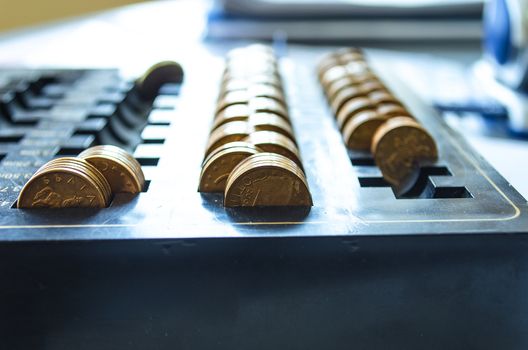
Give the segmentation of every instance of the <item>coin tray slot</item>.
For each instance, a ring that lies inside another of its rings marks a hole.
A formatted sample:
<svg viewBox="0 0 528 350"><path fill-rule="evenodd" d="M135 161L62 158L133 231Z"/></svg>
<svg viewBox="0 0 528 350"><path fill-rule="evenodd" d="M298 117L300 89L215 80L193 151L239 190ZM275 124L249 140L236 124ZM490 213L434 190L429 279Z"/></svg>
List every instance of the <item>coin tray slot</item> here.
<svg viewBox="0 0 528 350"><path fill-rule="evenodd" d="M61 147L56 154L56 156L63 156L74 157L76 156L83 151L85 150L81 148L63 147Z"/></svg>
<svg viewBox="0 0 528 350"><path fill-rule="evenodd" d="M429 176L452 176L451 172L445 167L422 167L419 174L418 178L414 186L411 190L397 198L433 198L435 191L435 187L431 182Z"/></svg>
<svg viewBox="0 0 528 350"><path fill-rule="evenodd" d="M0 143L17 143L21 141L23 137L22 135L13 135L11 136L0 136Z"/></svg>
<svg viewBox="0 0 528 350"><path fill-rule="evenodd" d="M170 125L172 120L175 116L174 115L174 110L167 110L153 109L150 113L147 119L148 125L163 126L168 126Z"/></svg>
<svg viewBox="0 0 528 350"><path fill-rule="evenodd" d="M353 166L375 166L375 163L373 158L371 157L363 157L351 156L350 159Z"/></svg>
<svg viewBox="0 0 528 350"><path fill-rule="evenodd" d="M144 157L140 157L135 159L140 163L141 166L157 166L159 162L159 158L149 157L150 158Z"/></svg>
<svg viewBox="0 0 528 350"><path fill-rule="evenodd" d="M390 187L390 186L389 182L388 184L385 179L381 177L359 177L358 179L361 187Z"/></svg>
<svg viewBox="0 0 528 350"><path fill-rule="evenodd" d="M151 122L149 121L147 125L154 126L170 126L170 122Z"/></svg>
<svg viewBox="0 0 528 350"><path fill-rule="evenodd" d="M453 176L450 170L444 166L427 166L421 168L418 178L414 187L406 193L396 197L399 199L432 199L449 198L453 199L460 198L474 198L465 186L435 186L430 178L433 176Z"/></svg>
<svg viewBox="0 0 528 350"><path fill-rule="evenodd" d="M165 126L147 126L142 130L141 135L142 140L141 143L146 144L164 144L166 139L168 128Z"/></svg>
<svg viewBox="0 0 528 350"><path fill-rule="evenodd" d="M165 139L145 139L147 140L142 140L142 143L145 144L163 144L165 143Z"/></svg>
<svg viewBox="0 0 528 350"><path fill-rule="evenodd" d="M433 196L433 198L473 198L473 197L466 187L437 187Z"/></svg>
<svg viewBox="0 0 528 350"><path fill-rule="evenodd" d="M150 186L151 180L145 180L145 183L143 189L140 191L144 193L148 191Z"/></svg>

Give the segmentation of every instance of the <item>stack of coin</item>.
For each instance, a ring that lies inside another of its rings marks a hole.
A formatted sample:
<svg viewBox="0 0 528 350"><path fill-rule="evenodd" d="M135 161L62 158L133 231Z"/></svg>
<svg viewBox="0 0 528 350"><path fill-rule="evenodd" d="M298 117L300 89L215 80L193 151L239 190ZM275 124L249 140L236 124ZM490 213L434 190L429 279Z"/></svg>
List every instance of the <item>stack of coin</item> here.
<svg viewBox="0 0 528 350"><path fill-rule="evenodd" d="M354 48L345 48L327 55L322 59L317 67L317 72L319 79L347 146L350 150L371 151L375 161L381 170L385 179L395 188L396 192L401 194L411 189L415 182L419 173L419 167L425 163L435 162L438 157L436 145L432 137L403 105L399 99L393 95L370 68L361 50Z"/></svg>
<svg viewBox="0 0 528 350"><path fill-rule="evenodd" d="M199 192L227 192L228 177L235 183L238 176L243 174L234 174L234 169L249 158L262 154L258 159L281 159L278 166L290 169L306 183L299 151L290 120L276 57L270 48L262 45L253 45L248 47L234 50L228 54L217 103L214 120L205 153L200 177ZM279 196L272 201L256 201L254 206L267 205L271 206L288 205L295 203L305 203L297 205L311 205L311 201L286 200L281 201ZM285 177L272 177L276 188L281 188L292 182ZM262 198L271 198L269 194L262 192ZM264 188L267 192L274 186ZM228 205L225 199L223 204ZM264 189L259 187L259 191Z"/></svg>
<svg viewBox="0 0 528 350"><path fill-rule="evenodd" d="M137 193L143 189L145 180L140 164L127 152L115 146L96 146L84 151L77 157L63 157L54 159L48 162L39 169L35 173L25 185L19 195L17 204L18 208L51 208L84 207L103 208L108 206L114 194L122 192Z"/></svg>
<svg viewBox="0 0 528 350"><path fill-rule="evenodd" d="M138 193L143 190L145 182L145 178L139 163L132 155L118 147L110 145L101 145L92 147L80 153L78 157L87 161L97 168L108 181L113 193Z"/></svg>
<svg viewBox="0 0 528 350"><path fill-rule="evenodd" d="M136 88L143 99L148 100L153 100L157 95L162 85L168 83L182 83L184 74L182 67L177 62L171 61L163 61L153 65L140 77L136 81Z"/></svg>
<svg viewBox="0 0 528 350"><path fill-rule="evenodd" d="M254 155L260 152L261 150L251 143L238 141L239 142L229 142L217 148L204 160L200 177L199 192L223 192L225 189L227 179L229 175L236 166L247 157Z"/></svg>
<svg viewBox="0 0 528 350"><path fill-rule="evenodd" d="M22 189L19 195L17 203L17 208L57 208L82 207L103 208L109 205L111 198L111 191L109 183L99 171L93 165L82 159L70 157L63 157L51 161L42 166L29 180Z"/></svg>
<svg viewBox="0 0 528 350"><path fill-rule="evenodd" d="M273 153L260 153L247 158L237 165L228 177L225 192L224 201L224 205L228 207L282 206L312 206L312 200L306 179L302 170L291 160L281 155Z"/></svg>

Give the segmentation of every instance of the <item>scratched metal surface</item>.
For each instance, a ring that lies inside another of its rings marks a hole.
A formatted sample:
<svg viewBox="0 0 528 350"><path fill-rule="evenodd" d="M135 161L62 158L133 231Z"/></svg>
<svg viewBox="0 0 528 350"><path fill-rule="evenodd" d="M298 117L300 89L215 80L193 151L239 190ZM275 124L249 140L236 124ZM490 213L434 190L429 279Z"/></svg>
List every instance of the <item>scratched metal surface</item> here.
<svg viewBox="0 0 528 350"><path fill-rule="evenodd" d="M264 209L241 210L223 208L220 195L202 195L196 191L203 152L207 140L222 67L221 52L209 53L201 60L210 68L203 70L186 67L186 77L179 96L161 96L154 104L162 109L163 118L170 120L170 125L148 125L143 131L144 142L135 149L135 155L147 164L144 169L150 182L147 191L134 198L117 194L109 208L95 211L77 209L59 210L20 210L12 208L20 188L39 165L57 154L61 142L68 143L76 128L65 124L47 135L48 141L40 145L31 137L31 133L42 136L35 128L21 127L22 138L8 138L10 131L3 124L1 132L7 135L0 144L0 240L8 241L31 240L66 240L168 238L237 237L363 235L517 233L528 233L528 206L522 197L429 108L418 99L396 78L374 59L373 64L380 76L433 135L439 146L440 157L437 166L450 174L426 177L427 188L451 193L449 188L465 188L463 198L396 198L390 187L380 185L381 174L363 155L348 154L316 80L314 69L318 54L298 48L289 50L281 59L281 69L286 87L291 116L314 202L310 211L294 208L276 210ZM160 110L153 110L151 120L160 115ZM353 165L351 157L359 160L362 165ZM26 163L12 163L18 159L25 159Z"/></svg>

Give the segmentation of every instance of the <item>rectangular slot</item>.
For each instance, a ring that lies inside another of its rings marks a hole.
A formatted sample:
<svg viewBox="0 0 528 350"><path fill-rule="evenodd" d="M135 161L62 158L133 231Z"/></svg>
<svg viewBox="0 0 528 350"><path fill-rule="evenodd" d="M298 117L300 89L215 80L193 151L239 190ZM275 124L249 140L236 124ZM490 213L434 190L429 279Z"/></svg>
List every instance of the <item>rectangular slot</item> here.
<svg viewBox="0 0 528 350"><path fill-rule="evenodd" d="M390 187L390 185L381 177L358 177L359 182L361 187Z"/></svg>
<svg viewBox="0 0 528 350"><path fill-rule="evenodd" d="M157 122L153 122L149 121L147 125L154 126L170 126L170 122L162 122L164 121Z"/></svg>
<svg viewBox="0 0 528 350"><path fill-rule="evenodd" d="M143 188L141 192L147 192L150 186L151 180L145 180L145 183Z"/></svg>
<svg viewBox="0 0 528 350"><path fill-rule="evenodd" d="M16 143L20 142L23 138L23 135L12 135L8 136L6 135L4 136L0 136L0 143Z"/></svg>
<svg viewBox="0 0 528 350"><path fill-rule="evenodd" d="M450 170L445 166L426 166L421 168L421 170L420 170L422 174L426 174L428 176L452 176L452 174Z"/></svg>
<svg viewBox="0 0 528 350"><path fill-rule="evenodd" d="M375 166L375 163L373 158L369 157L351 157L351 161L353 166Z"/></svg>
<svg viewBox="0 0 528 350"><path fill-rule="evenodd" d="M433 198L473 198L472 194L468 191L466 187L439 187L435 189L434 193Z"/></svg>
<svg viewBox="0 0 528 350"><path fill-rule="evenodd" d="M164 144L165 140L166 139L147 139L142 141L143 144Z"/></svg>
<svg viewBox="0 0 528 350"><path fill-rule="evenodd" d="M84 151L84 149L78 148L65 147L61 147L56 154L58 156L76 156L83 151Z"/></svg>
<svg viewBox="0 0 528 350"><path fill-rule="evenodd" d="M400 196L397 196L397 199L436 199L449 198L453 199L460 198L474 198L465 186L435 186L435 184L431 178L433 176L453 176L450 170L445 166L427 166L420 169L420 173L416 182L412 189L406 193Z"/></svg>
<svg viewBox="0 0 528 350"><path fill-rule="evenodd" d="M157 166L159 162L159 158L148 157L139 157L135 159L140 163L141 166Z"/></svg>
<svg viewBox="0 0 528 350"><path fill-rule="evenodd" d="M141 133L142 143L145 144L164 144L165 140L168 135L169 128L162 126L148 126L143 129Z"/></svg>

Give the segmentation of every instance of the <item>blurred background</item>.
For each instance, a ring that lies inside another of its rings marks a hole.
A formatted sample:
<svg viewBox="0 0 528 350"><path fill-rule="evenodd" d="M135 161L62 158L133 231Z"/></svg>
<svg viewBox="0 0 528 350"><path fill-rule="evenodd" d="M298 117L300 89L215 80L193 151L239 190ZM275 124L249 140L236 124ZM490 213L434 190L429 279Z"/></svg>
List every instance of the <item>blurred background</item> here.
<svg viewBox="0 0 528 350"><path fill-rule="evenodd" d="M19 0L15 1L3 0L0 3L0 31L19 29L26 26L31 26L71 17L83 15L106 9L133 3L140 1L124 0L101 0L79 1L57 0L40 1L36 0Z"/></svg>

